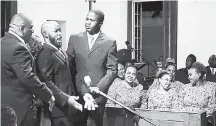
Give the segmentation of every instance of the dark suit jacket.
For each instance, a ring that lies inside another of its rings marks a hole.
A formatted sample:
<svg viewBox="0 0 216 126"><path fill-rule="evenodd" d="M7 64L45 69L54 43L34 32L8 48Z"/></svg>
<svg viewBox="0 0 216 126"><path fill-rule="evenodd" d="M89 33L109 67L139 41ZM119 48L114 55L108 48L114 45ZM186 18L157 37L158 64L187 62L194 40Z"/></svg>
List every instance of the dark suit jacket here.
<svg viewBox="0 0 216 126"><path fill-rule="evenodd" d="M67 102L69 98L70 95L75 95L74 92L74 87L72 81L70 72L69 68L69 64L68 59L66 53L65 53L62 51L64 53L65 57L63 56L61 52L54 48L52 46L45 43L44 42L42 50L39 53L36 59L38 72L40 75L42 81L46 83L47 87L49 87L52 91L56 99L56 105L53 109L52 112L52 116L54 117L65 116L69 114L69 108L67 104Z"/></svg>
<svg viewBox="0 0 216 126"><path fill-rule="evenodd" d="M206 69L207 69L206 79L207 81L216 82L216 74L212 74L212 72L209 65L208 67L207 65Z"/></svg>
<svg viewBox="0 0 216 126"><path fill-rule="evenodd" d="M87 87L84 82L84 76L89 75L91 78L92 82L92 86L98 86L102 92L107 93L109 87L113 81L116 76L117 68L117 50L116 41L110 38L103 33L101 32L95 42L91 50L89 50L88 38L87 37L87 32L77 34L73 35L70 36L67 52L70 58L70 59L75 58L76 69L77 73L76 80L76 85L78 92L82 96L87 92L89 91ZM98 103L102 103L106 102L106 99L101 96L96 99L97 104Z"/></svg>
<svg viewBox="0 0 216 126"><path fill-rule="evenodd" d="M184 68L180 69L176 71L176 75L175 80L178 81L182 82L182 83L186 84L190 83L189 79L188 78L188 72L187 68Z"/></svg>
<svg viewBox="0 0 216 126"><path fill-rule="evenodd" d="M7 33L4 35L6 36L1 39L1 102L2 104L6 104L12 107L15 111L17 115L18 119L18 126L20 125L31 102L33 97L33 94L41 99L45 102L48 102L52 96L52 92L47 88L45 84L42 83L34 73L35 68L34 66L35 62L33 58L25 44L24 44L16 37L13 34Z"/></svg>

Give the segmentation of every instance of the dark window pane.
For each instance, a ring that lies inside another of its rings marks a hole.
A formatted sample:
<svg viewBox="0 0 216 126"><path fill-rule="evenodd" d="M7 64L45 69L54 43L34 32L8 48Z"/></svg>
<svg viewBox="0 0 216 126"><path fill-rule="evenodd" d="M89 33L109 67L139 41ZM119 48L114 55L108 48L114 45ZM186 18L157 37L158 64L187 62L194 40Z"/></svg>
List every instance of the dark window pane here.
<svg viewBox="0 0 216 126"><path fill-rule="evenodd" d="M135 39L135 49L137 49L137 39Z"/></svg>
<svg viewBox="0 0 216 126"><path fill-rule="evenodd" d="M137 14L137 3L135 3L135 14Z"/></svg>
<svg viewBox="0 0 216 126"><path fill-rule="evenodd" d="M137 19L137 15L135 15L135 25L136 27L138 23Z"/></svg>
<svg viewBox="0 0 216 126"><path fill-rule="evenodd" d="M137 27L135 27L135 37L138 37L137 32Z"/></svg>

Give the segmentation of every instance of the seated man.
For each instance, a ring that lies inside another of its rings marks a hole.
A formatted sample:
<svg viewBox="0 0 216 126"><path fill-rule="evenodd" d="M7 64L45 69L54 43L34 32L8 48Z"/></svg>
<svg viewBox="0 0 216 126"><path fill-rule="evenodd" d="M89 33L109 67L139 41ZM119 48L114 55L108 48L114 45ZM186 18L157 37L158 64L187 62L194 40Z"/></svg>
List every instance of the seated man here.
<svg viewBox="0 0 216 126"><path fill-rule="evenodd" d="M186 68L183 68L176 71L176 80L181 82L185 84L191 83L190 82L188 78L188 71L191 67L194 62L196 62L196 57L192 54L188 55L188 56L186 60Z"/></svg>
<svg viewBox="0 0 216 126"><path fill-rule="evenodd" d="M209 57L208 64L209 62L209 66L206 67L207 71L206 78L207 81L216 82L216 55L212 55Z"/></svg>
<svg viewBox="0 0 216 126"><path fill-rule="evenodd" d="M17 117L15 112L10 106L6 105L1 105L1 126L17 126Z"/></svg>

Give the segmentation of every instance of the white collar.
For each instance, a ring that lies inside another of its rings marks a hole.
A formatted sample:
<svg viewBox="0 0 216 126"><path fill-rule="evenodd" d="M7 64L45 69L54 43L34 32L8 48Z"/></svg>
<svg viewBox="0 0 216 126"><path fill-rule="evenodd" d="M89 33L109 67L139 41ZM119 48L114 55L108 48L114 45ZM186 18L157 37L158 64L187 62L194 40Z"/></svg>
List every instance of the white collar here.
<svg viewBox="0 0 216 126"><path fill-rule="evenodd" d="M94 38L94 40L96 40L100 33L100 30L99 32L93 35L91 35L87 32L88 39L90 36Z"/></svg>
<svg viewBox="0 0 216 126"><path fill-rule="evenodd" d="M7 31L17 37L24 45L25 43L25 41L19 36L14 32L12 31Z"/></svg>
<svg viewBox="0 0 216 126"><path fill-rule="evenodd" d="M49 45L52 47L57 50L60 50L60 47L59 49L53 45L47 42L45 43Z"/></svg>
<svg viewBox="0 0 216 126"><path fill-rule="evenodd" d="M214 68L210 67L211 73L214 69L214 72L216 72L216 68ZM214 73L213 72L213 74L214 74Z"/></svg>

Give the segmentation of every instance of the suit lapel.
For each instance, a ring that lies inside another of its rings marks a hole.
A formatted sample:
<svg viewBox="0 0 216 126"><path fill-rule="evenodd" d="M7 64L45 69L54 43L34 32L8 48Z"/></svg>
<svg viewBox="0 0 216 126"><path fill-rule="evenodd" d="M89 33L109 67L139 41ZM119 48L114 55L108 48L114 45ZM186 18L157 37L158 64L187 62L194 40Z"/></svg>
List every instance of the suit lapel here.
<svg viewBox="0 0 216 126"><path fill-rule="evenodd" d="M91 49L90 54L96 49L103 43L103 40L104 34L101 32L95 42L92 48Z"/></svg>
<svg viewBox="0 0 216 126"><path fill-rule="evenodd" d="M53 53L58 57L65 63L67 63L65 58L64 54L57 50Z"/></svg>
<svg viewBox="0 0 216 126"><path fill-rule="evenodd" d="M55 56L56 54L56 58L57 57L65 63L67 64L67 62L65 58L66 57L64 53L63 55L63 50L62 53L58 50L49 45L50 44L44 43L44 47L47 48L51 49L54 54Z"/></svg>
<svg viewBox="0 0 216 126"><path fill-rule="evenodd" d="M85 41L81 41L81 42L84 47L84 51L85 49L88 53L89 54L90 53L88 41L87 32L84 32L82 35L82 36L84 40Z"/></svg>

